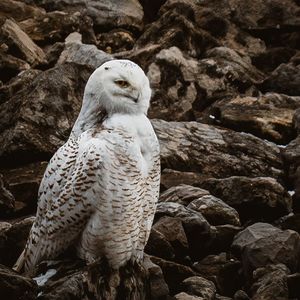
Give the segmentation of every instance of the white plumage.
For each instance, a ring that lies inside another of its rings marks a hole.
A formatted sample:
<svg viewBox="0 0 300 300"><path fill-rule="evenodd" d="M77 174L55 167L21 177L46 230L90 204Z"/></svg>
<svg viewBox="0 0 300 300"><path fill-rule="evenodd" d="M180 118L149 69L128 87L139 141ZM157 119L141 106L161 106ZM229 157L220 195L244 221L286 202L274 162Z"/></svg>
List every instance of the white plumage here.
<svg viewBox="0 0 300 300"><path fill-rule="evenodd" d="M148 80L141 68L129 60L114 60L106 63L94 71L88 81L85 89L82 107L69 139L55 154L49 163L40 186L37 214L25 249L15 267L19 271L25 263L25 271L30 272L42 259L53 259L71 245L76 245L78 256L90 263L105 256L110 264L115 270L130 260L140 260L143 256L143 251L149 236L159 192L160 164L158 142L150 122L146 116L151 94Z"/></svg>

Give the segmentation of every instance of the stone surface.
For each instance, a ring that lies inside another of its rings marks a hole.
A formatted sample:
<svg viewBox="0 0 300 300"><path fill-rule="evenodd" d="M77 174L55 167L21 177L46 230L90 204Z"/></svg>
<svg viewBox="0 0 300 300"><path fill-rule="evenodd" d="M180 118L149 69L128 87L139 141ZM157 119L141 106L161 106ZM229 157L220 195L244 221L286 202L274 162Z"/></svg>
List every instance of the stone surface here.
<svg viewBox="0 0 300 300"><path fill-rule="evenodd" d="M166 168L183 171L194 171L210 177L222 178L236 175L241 176L248 176L252 177L269 176L280 179L283 175L283 167L280 155L280 150L276 145L261 140L251 135L221 129L211 126L194 122L167 122L155 119L152 123L160 142L162 168Z"/></svg>
<svg viewBox="0 0 300 300"><path fill-rule="evenodd" d="M2 265L0 265L0 291L2 299L19 300L31 300L36 299L38 292L37 286L35 282L31 279L20 275L9 268Z"/></svg>
<svg viewBox="0 0 300 300"><path fill-rule="evenodd" d="M165 216L175 217L181 220L188 242L189 248L189 252L190 256L194 259L201 257L206 254L212 241L213 232L209 224L206 220L201 213L195 211L185 207L179 204L171 202L161 202L163 203L158 203L156 213L156 218L160 217Z"/></svg>
<svg viewBox="0 0 300 300"><path fill-rule="evenodd" d="M223 252L217 255L209 255L200 261L194 264L193 268L202 276L213 282L216 286L219 292L223 295L232 296L236 290L242 286L244 279L243 279L241 262L236 259L232 258L228 255Z"/></svg>
<svg viewBox="0 0 300 300"><path fill-rule="evenodd" d="M206 298L196 296L190 295L184 292L183 292L176 294L174 297L175 299L180 300L203 300Z"/></svg>
<svg viewBox="0 0 300 300"><path fill-rule="evenodd" d="M42 73L38 76L27 86L12 97L8 102L1 105L0 112L0 152L2 165L11 165L19 163L30 162L40 159L44 160L48 160L57 149L60 146L64 143L68 136L81 106L83 90L86 82L91 72L89 68L73 64L56 65L57 66Z"/></svg>
<svg viewBox="0 0 300 300"><path fill-rule="evenodd" d="M290 272L286 266L281 264L271 265L261 268L256 269L253 274L254 282L251 288L252 296L252 300L258 300L289 299L288 282L287 277Z"/></svg>
<svg viewBox="0 0 300 300"><path fill-rule="evenodd" d="M264 220L271 221L291 212L292 206L292 201L291 197L281 184L279 184L274 178L266 177L260 177L252 178L240 176L234 176L222 179L216 179L210 178L201 183L202 187L210 191L215 196L220 198L229 205L235 208L238 212L243 223L244 222L250 219L255 221Z"/></svg>
<svg viewBox="0 0 300 300"><path fill-rule="evenodd" d="M28 63L33 64L40 64L45 62L45 54L42 49L35 44L30 38L13 20L7 19L2 26L1 31L1 35L5 37L9 46L17 48L21 54L23 59L25 59Z"/></svg>
<svg viewBox="0 0 300 300"><path fill-rule="evenodd" d="M25 246L28 236L30 230L35 217L29 217L22 220L16 222L11 225L13 226L6 226L2 228L0 226L0 264L3 264L7 266L12 267L23 250Z"/></svg>
<svg viewBox="0 0 300 300"><path fill-rule="evenodd" d="M215 298L216 292L216 288L213 282L210 281L204 278L197 276L193 276L195 277L190 277L186 279L182 282L182 287L185 292L190 295L193 295L201 297L208 300L214 300Z"/></svg>
<svg viewBox="0 0 300 300"><path fill-rule="evenodd" d="M294 273L298 268L299 262L300 240L299 235L297 232L290 230L285 230L283 231L267 223L255 223L236 235L235 239L232 245L233 249L241 256L243 264L243 269L246 275L251 277L254 270L260 267L264 267L268 264L276 264L280 263L284 264Z"/></svg>
<svg viewBox="0 0 300 300"><path fill-rule="evenodd" d="M280 94L269 93L256 97L239 97L227 100L222 100L214 104L210 107L205 115L205 119L219 125L239 131L251 133L263 139L266 139L274 142L278 144L287 144L295 135L295 131L293 127L293 118L295 111L300 105L300 97L293 97ZM212 120L211 116L215 117Z"/></svg>

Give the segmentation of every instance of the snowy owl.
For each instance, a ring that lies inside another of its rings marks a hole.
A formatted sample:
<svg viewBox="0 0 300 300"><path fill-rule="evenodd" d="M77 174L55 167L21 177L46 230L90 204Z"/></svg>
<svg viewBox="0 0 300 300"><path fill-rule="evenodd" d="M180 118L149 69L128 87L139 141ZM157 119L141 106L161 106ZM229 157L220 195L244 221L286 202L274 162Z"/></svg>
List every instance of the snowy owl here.
<svg viewBox="0 0 300 300"><path fill-rule="evenodd" d="M46 170L39 190L37 214L25 248L15 266L16 271L23 269L29 274L35 266L44 259L53 259L71 245L75 246L79 257L83 259L89 264L105 257L113 269L117 269L130 260L137 261L142 260L144 248L149 236L159 193L160 167L159 144L151 124L146 115L151 95L148 79L141 68L136 64L128 60L114 60L105 63L94 71L86 84L81 110L67 142L55 153Z"/></svg>

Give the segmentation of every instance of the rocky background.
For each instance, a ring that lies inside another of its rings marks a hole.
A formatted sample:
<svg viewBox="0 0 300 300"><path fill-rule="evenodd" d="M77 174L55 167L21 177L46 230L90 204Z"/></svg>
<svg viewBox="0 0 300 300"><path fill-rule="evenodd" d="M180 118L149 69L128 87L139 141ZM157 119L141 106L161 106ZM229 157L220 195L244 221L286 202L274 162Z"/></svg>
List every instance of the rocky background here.
<svg viewBox="0 0 300 300"><path fill-rule="evenodd" d="M300 135L300 0L223 0L128 0L97 1L93 0L0 0L0 228L0 299L83 299L79 269L70 263L63 272L55 275L39 290L35 281L17 274L11 268L23 248L35 214L38 187L48 161L55 151L66 141L80 108L85 83L93 70L104 62L113 58L128 58L142 66L150 80L153 91L152 104L149 114L160 142L162 163L161 194L151 235L146 249L152 299L164 299L193 300L300 299Z"/></svg>

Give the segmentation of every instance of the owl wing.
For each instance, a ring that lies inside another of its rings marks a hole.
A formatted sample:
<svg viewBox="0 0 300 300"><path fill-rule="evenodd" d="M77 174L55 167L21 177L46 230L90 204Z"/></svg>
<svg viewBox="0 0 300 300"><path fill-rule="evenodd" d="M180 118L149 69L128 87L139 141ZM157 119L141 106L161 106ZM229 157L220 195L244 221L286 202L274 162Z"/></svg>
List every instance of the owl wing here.
<svg viewBox="0 0 300 300"><path fill-rule="evenodd" d="M88 220L93 213L94 209L95 196L102 191L99 189L103 171L102 164L102 156L107 150L104 143L97 143L97 145L92 141L85 145L76 144L74 141L68 141L54 156L49 164L40 187L37 214L36 219L32 227L24 253L25 271L29 271L42 260L52 258L58 255L64 250L69 247L72 242L77 239L84 228Z"/></svg>

